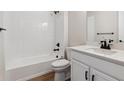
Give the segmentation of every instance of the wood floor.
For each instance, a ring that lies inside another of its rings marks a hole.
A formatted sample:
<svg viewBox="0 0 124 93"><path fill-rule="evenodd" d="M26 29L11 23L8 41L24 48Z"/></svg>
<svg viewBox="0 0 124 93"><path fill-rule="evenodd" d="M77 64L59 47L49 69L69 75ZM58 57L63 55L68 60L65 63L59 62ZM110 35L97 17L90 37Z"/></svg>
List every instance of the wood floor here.
<svg viewBox="0 0 124 93"><path fill-rule="evenodd" d="M41 76L36 77L29 80L30 81L54 81L54 77L55 73L56 72L53 71L49 72Z"/></svg>

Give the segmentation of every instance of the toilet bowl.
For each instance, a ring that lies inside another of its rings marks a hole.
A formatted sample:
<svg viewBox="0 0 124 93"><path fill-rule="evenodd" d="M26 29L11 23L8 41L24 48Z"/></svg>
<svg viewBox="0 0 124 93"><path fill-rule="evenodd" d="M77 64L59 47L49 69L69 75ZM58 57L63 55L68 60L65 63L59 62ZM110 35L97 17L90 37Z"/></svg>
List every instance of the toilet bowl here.
<svg viewBox="0 0 124 93"><path fill-rule="evenodd" d="M58 60L54 62L51 64L53 69L55 72L55 76L54 80L57 81L64 81L65 79L65 70L70 66L70 62L68 60L64 59L59 59L61 60Z"/></svg>

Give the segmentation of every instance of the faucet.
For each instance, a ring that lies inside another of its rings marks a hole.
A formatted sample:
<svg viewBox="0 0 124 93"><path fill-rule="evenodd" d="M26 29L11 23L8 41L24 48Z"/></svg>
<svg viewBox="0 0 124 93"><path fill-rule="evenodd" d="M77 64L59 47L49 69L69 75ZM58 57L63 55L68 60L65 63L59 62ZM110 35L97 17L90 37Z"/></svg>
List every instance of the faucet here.
<svg viewBox="0 0 124 93"><path fill-rule="evenodd" d="M109 40L109 41L108 45L106 40L102 41L101 40L101 44L100 48L105 49L111 49L110 45L112 45L110 43L114 41L110 39Z"/></svg>

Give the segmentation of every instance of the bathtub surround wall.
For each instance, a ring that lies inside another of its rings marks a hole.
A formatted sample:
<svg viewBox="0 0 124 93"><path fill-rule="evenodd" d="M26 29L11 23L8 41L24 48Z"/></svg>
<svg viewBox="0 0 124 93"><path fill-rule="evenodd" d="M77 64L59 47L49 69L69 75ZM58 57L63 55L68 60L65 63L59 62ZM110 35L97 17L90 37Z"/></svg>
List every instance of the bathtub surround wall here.
<svg viewBox="0 0 124 93"><path fill-rule="evenodd" d="M30 12L26 11L25 12L21 11L17 12L11 12L5 11L7 12L3 12L3 27L7 29L6 33L5 31L4 34L4 56L6 71L5 76L7 81L8 80L25 80L30 79L35 76L44 74L45 73L50 70L51 70L51 62L52 64L53 60L56 60L53 50L55 46L55 16L51 16L51 12L40 11L36 12L34 11ZM37 67L38 65L42 67ZM22 68L25 67L27 68ZM31 69L32 67L32 71Z"/></svg>
<svg viewBox="0 0 124 93"><path fill-rule="evenodd" d="M24 11L26 12L4 12L4 26L7 30L5 41L5 60L7 65L5 66L10 66L8 65L13 64L13 62L24 59L25 58L36 57L40 56L41 57L46 55L50 55L53 51L55 40L55 17L50 15L50 12L28 12Z"/></svg>

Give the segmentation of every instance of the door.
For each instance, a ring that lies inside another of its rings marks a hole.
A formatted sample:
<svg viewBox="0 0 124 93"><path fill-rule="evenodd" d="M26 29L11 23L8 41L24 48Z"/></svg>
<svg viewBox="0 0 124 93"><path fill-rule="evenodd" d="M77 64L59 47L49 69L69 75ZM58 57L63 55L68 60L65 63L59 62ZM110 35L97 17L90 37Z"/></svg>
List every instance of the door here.
<svg viewBox="0 0 124 93"><path fill-rule="evenodd" d="M3 56L4 58L3 53L3 31L1 29L0 34L0 80L4 80L4 59ZM2 24L2 18L3 20L2 16L3 12L0 12L0 29L3 25Z"/></svg>
<svg viewBox="0 0 124 93"><path fill-rule="evenodd" d="M71 75L71 80L74 81L89 81L89 67L75 60L70 61L72 62Z"/></svg>
<svg viewBox="0 0 124 93"><path fill-rule="evenodd" d="M118 81L116 79L110 76L96 70L92 68L90 70L90 80L93 81Z"/></svg>

